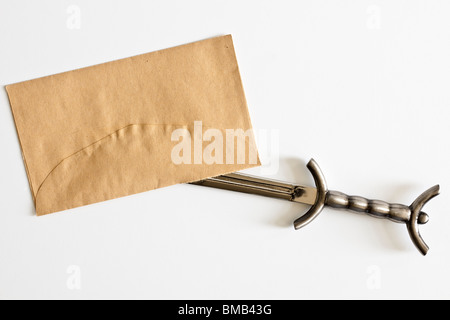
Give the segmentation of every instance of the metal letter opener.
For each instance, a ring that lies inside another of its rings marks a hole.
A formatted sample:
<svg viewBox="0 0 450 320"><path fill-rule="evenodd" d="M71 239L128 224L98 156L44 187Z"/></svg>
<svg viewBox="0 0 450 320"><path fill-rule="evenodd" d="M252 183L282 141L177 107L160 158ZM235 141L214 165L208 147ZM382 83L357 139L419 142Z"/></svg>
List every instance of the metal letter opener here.
<svg viewBox="0 0 450 320"><path fill-rule="evenodd" d="M325 205L340 209L344 209L378 218L384 218L399 223L405 223L411 240L422 254L426 255L429 249L419 233L418 225L427 223L429 219L428 215L420 210L431 199L439 194L440 185L435 185L419 195L411 205L393 204L378 200L371 200L357 196L350 196L337 191L328 190L324 176L315 160L311 159L307 165L315 181L316 187L309 187L238 173L233 173L210 178L192 183L193 184L229 190L277 198L312 205L308 211L294 222L295 229L300 229L314 220L322 211Z"/></svg>

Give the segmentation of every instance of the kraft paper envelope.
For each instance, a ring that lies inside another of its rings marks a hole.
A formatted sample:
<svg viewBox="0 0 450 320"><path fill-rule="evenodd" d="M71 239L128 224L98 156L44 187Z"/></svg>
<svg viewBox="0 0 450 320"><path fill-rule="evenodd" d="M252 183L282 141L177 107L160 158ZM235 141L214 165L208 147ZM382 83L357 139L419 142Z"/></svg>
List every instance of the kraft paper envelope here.
<svg viewBox="0 0 450 320"><path fill-rule="evenodd" d="M250 121L231 36L223 36L50 76L6 86L15 122L37 214L42 215L176 184L190 182L255 166L260 164L251 130ZM246 154L239 156L244 145ZM237 141L243 137L243 142Z"/></svg>

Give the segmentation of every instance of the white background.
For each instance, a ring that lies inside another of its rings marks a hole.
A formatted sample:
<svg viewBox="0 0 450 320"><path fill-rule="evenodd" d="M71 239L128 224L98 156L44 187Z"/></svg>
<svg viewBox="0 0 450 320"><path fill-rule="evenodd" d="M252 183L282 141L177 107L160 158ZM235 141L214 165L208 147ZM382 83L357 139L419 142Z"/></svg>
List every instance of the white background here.
<svg viewBox="0 0 450 320"><path fill-rule="evenodd" d="M279 138L274 145L260 144L261 153L267 152L275 159L270 170L254 169L253 173L306 184L314 183L304 164L313 156L320 165L331 189L407 204L428 187L440 182L442 193L425 207L431 218L429 224L421 227L421 233L431 248L428 257L422 257L410 241L405 226L354 214L327 209L310 226L295 232L291 223L306 210L307 206L267 198L187 185L179 185L38 218L35 214L6 91L0 89L0 298L65 299L164 299L169 298L182 299L377 299L450 298L450 210L448 206L450 187L450 89L450 1L175 1L14 1L0 0L0 85L5 85L225 34L232 34L254 129Z"/></svg>

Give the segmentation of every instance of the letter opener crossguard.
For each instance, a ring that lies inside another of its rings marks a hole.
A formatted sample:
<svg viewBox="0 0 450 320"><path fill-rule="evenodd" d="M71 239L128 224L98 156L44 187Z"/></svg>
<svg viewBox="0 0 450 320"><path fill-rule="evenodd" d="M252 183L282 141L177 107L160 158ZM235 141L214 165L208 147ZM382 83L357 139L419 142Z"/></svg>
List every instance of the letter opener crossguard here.
<svg viewBox="0 0 450 320"><path fill-rule="evenodd" d="M192 183L193 184L259 195L287 200L307 204L312 206L304 215L294 221L294 229L300 229L314 220L322 211L325 206L366 214L373 217L389 219L394 222L406 224L409 235L413 243L422 254L426 255L429 249L419 233L418 225L427 223L430 217L420 210L431 199L439 194L440 185L435 185L424 192L409 206L377 200L371 200L357 196L349 196L341 192L329 190L323 174L315 160L311 159L306 166L313 176L316 187L309 187L238 173L233 173L206 179Z"/></svg>

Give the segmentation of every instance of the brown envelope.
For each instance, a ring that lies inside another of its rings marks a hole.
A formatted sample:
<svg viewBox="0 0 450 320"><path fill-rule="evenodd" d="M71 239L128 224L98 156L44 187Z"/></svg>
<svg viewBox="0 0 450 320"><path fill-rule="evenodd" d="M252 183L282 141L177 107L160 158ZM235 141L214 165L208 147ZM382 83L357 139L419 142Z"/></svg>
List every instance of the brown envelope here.
<svg viewBox="0 0 450 320"><path fill-rule="evenodd" d="M234 50L231 36L223 36L46 77L6 86L10 101L37 214L42 215L180 183L190 182L255 166L260 164L251 130L251 125ZM245 156L240 156L241 147L245 146ZM243 145L238 141L244 136Z"/></svg>

